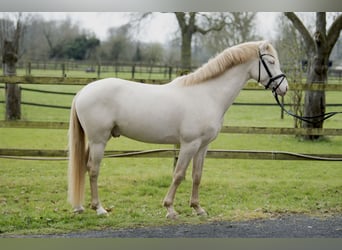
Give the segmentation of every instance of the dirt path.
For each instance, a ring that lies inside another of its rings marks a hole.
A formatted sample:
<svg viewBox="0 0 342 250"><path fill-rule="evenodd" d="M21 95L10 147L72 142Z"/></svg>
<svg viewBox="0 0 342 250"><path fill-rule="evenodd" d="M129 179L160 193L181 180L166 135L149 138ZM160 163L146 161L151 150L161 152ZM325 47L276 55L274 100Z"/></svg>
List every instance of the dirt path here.
<svg viewBox="0 0 342 250"><path fill-rule="evenodd" d="M138 228L115 230L93 231L69 233L67 234L37 235L15 236L14 237L59 238L114 238L118 237L123 238L194 238L192 237L201 238L342 238L342 215L325 218L310 217L301 215L288 215L273 219L245 221L246 222L215 222L207 224L195 225L178 225L147 228Z"/></svg>

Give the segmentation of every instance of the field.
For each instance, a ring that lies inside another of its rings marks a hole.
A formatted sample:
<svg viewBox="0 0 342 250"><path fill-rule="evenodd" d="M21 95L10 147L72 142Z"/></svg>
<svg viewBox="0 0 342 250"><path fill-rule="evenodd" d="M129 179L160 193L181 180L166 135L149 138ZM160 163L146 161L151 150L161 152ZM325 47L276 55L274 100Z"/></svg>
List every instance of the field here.
<svg viewBox="0 0 342 250"><path fill-rule="evenodd" d="M0 234L5 235L11 234L50 233L94 229L138 227L184 223L203 223L207 221L226 220L241 220L271 217L286 213L299 213L322 216L342 213L342 173L341 162L307 161L236 160L230 159L206 159L200 193L201 204L210 214L205 218L195 216L188 205L191 189L191 168L176 195L175 208L181 214L178 221L170 221L165 219L166 210L162 207L162 202L172 178L173 159L145 158L117 158L103 160L99 182L99 191L103 205L111 211L108 217L97 217L91 209L80 215L74 215L66 199L67 185L67 161L30 161L7 159L0 159ZM238 134L221 134L211 145L210 149L265 150L274 150L304 153L331 153L342 154L342 136L328 137L316 142L307 142L293 136ZM0 128L0 148L63 149L67 148L67 130ZM244 126L292 127L293 121L288 115L282 121L279 108L272 106L233 106L226 114L225 125ZM22 105L22 119L32 121L68 121L69 109L54 109ZM54 95L23 91L22 101L69 106L73 96ZM124 138L110 140L107 149L122 150L173 148L173 145L157 145L140 143ZM274 102L271 93L267 91L243 91L236 102ZM25 87L70 92L76 92L80 87L70 86L47 86L25 85ZM337 116L325 122L325 128L341 128L342 120L341 116ZM327 92L327 103L340 103L340 92ZM89 186L86 186L86 204L89 204ZM4 105L0 104L0 115L4 115ZM4 90L0 88L0 101L4 94ZM339 110L334 107L326 111Z"/></svg>

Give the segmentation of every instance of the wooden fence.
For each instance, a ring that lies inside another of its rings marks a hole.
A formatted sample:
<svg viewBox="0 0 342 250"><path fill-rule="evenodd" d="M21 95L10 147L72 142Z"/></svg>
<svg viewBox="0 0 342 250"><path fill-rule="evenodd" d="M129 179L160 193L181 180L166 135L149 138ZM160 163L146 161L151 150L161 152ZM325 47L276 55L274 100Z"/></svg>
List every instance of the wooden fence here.
<svg viewBox="0 0 342 250"><path fill-rule="evenodd" d="M288 152L272 151L248 151L244 150L240 151L230 150L209 150L208 155L209 158L255 159L280 160L319 160L342 161L342 154L301 154ZM221 132L222 133L249 134L267 134L290 135L317 135L342 136L342 129L335 128L333 129L315 129L293 128L263 127L241 127L223 126ZM98 78L78 78L56 77L12 76L10 77L0 76L0 82L12 84L20 84L63 85L84 85L97 79ZM35 160L39 159L44 160L66 160L67 152L64 150L41 150L19 149L0 149L0 158L17 159ZM177 157L178 149L156 149L158 150L138 151L106 151L106 157ZM68 129L68 122L44 122L22 121L0 121L0 128L26 128L49 129ZM326 85L318 84L313 84L309 87L304 84L290 84L290 90L308 90L331 91L342 91L342 84L330 84ZM255 83L248 83L244 89L247 90L261 90L259 84ZM156 80L152 83L159 84L165 83L165 80ZM139 82L145 82L145 80L134 79Z"/></svg>
<svg viewBox="0 0 342 250"><path fill-rule="evenodd" d="M276 151L239 150L209 150L207 156L209 158L249 159L270 160L307 160L342 161L342 154L303 154L290 152ZM239 127L223 126L221 132L222 133L249 134L267 134L290 135L319 135L342 136L342 129L315 129L293 128L259 127ZM67 150L42 150L20 149L0 149L0 158L12 159L35 160L67 160ZM104 156L109 158L116 157L153 157L164 158L177 157L179 151L176 149L155 149L157 150L137 151L106 151ZM41 122L19 121L0 121L0 128L22 128L51 129L67 129L69 124L66 122Z"/></svg>
<svg viewBox="0 0 342 250"><path fill-rule="evenodd" d="M231 126L223 126L220 132L222 133L243 134L265 134L288 135L312 135L335 136L342 136L342 129L334 128L313 129L307 128L291 128L269 127L253 127ZM67 122L55 122L33 121L0 121L0 128L15 128L52 129L68 129L69 123Z"/></svg>
<svg viewBox="0 0 342 250"><path fill-rule="evenodd" d="M180 65L172 65L152 63L140 62L132 63L134 62L105 62L101 64L90 62L62 61L57 61L53 62L49 61L43 61L25 62L21 61L17 63L17 69L20 70L28 75L34 74L35 75L42 75L51 74L63 76L67 75L74 76L86 73L89 75L95 75L99 78L109 74L116 77L121 77L124 75L129 76L134 80L136 75L143 75L147 79L160 78L158 79L170 80L172 79L182 72Z"/></svg>
<svg viewBox="0 0 342 250"><path fill-rule="evenodd" d="M246 150L208 150L207 157L217 159L232 159L277 160L309 160L332 161L342 161L342 154L304 154L281 151L268 151ZM27 160L36 160L59 161L64 161L68 160L66 150L44 150L22 149L0 149L0 158L6 159ZM144 158L172 158L176 159L180 150L174 149L153 149L155 150L132 151L127 150L123 151L105 151L105 158L133 157Z"/></svg>
<svg viewBox="0 0 342 250"><path fill-rule="evenodd" d="M25 76L0 76L0 83L19 84L29 84L52 85L85 85L93 81L100 79L95 77L90 78L80 77L54 77L34 76L29 75ZM342 84L313 84L309 85L305 84L297 84L289 83L289 88L292 92L294 90L298 90L327 91L342 91ZM163 84L168 82L168 80L150 79L152 80L140 79L135 78L134 81L142 83ZM248 82L244 88L244 90L262 90L259 84L255 82Z"/></svg>
<svg viewBox="0 0 342 250"><path fill-rule="evenodd" d="M130 75L132 80L137 75L144 75L146 79L152 79L156 77L167 80L171 80L182 72L181 64L166 64L150 62L131 62L117 61L118 62L109 61L100 63L89 61L60 60L50 61L52 60L42 61L24 61L20 60L17 63L17 69L20 70L28 75L46 74L52 71L62 76L71 74L73 76L85 73L99 77L110 74L116 77L122 77L122 75ZM329 67L328 72L329 77L341 81L342 73L341 69ZM199 65L192 66L192 70L197 69ZM290 68L285 63L283 68Z"/></svg>

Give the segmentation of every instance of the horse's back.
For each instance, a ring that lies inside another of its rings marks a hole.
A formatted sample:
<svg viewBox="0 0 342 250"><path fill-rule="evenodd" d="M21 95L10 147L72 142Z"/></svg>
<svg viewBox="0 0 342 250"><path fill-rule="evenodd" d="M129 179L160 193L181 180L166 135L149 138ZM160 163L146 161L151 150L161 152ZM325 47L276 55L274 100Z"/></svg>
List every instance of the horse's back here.
<svg viewBox="0 0 342 250"><path fill-rule="evenodd" d="M128 81L116 78L105 78L107 79L103 79L95 81L90 83L80 90L80 91L77 96L77 102L84 102L88 103L91 101L96 101L100 100L97 98L110 98L110 94L113 93L118 92L116 91L123 87L122 86L126 85L131 82Z"/></svg>

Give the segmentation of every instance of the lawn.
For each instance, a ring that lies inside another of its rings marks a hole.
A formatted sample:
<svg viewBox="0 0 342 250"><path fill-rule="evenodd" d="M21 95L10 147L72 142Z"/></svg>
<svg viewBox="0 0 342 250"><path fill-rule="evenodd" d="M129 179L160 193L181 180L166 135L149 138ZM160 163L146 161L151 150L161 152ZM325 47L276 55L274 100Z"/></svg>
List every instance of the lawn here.
<svg viewBox="0 0 342 250"><path fill-rule="evenodd" d="M99 191L103 205L111 211L108 217L97 217L94 211L87 209L84 214L74 215L66 199L67 185L67 161L32 161L0 159L0 234L5 235L22 233L26 234L37 233L53 233L79 230L155 226L183 223L204 223L208 221L227 220L242 220L271 217L286 213L300 213L319 216L326 216L342 213L342 173L341 162L251 160L215 159L206 159L200 193L201 204L209 213L209 217L203 218L194 215L188 205L191 189L191 168L176 195L175 207L180 214L179 221L170 221L165 219L166 210L161 205L171 180L173 159L163 158L113 158L103 160L99 182ZM211 144L210 149L263 150L274 150L304 153L329 153L342 154L342 140L341 136L327 137L317 142L307 142L293 136L238 134L222 134ZM67 130L29 129L0 128L0 148L66 149L67 145ZM254 126L291 127L293 123L291 118L280 119L280 111L278 107L242 106L233 106L226 114L224 124L234 126ZM68 121L69 109L52 109L22 105L22 119L33 121ZM72 96L44 94L23 91L22 101L70 106ZM141 143L125 138L111 139L106 149L123 150L173 148L172 145L158 145ZM267 91L243 91L239 96L237 102L266 102L273 103L272 95ZM69 86L37 86L33 85L28 87L69 92L75 92L81 87ZM341 128L342 118L337 116L325 123L326 128ZM327 92L327 103L340 103L340 93L337 92ZM89 185L86 186L86 204L90 204ZM0 104L0 114L4 116L4 105ZM0 100L4 97L3 89L0 89ZM328 108L334 110L339 108Z"/></svg>

